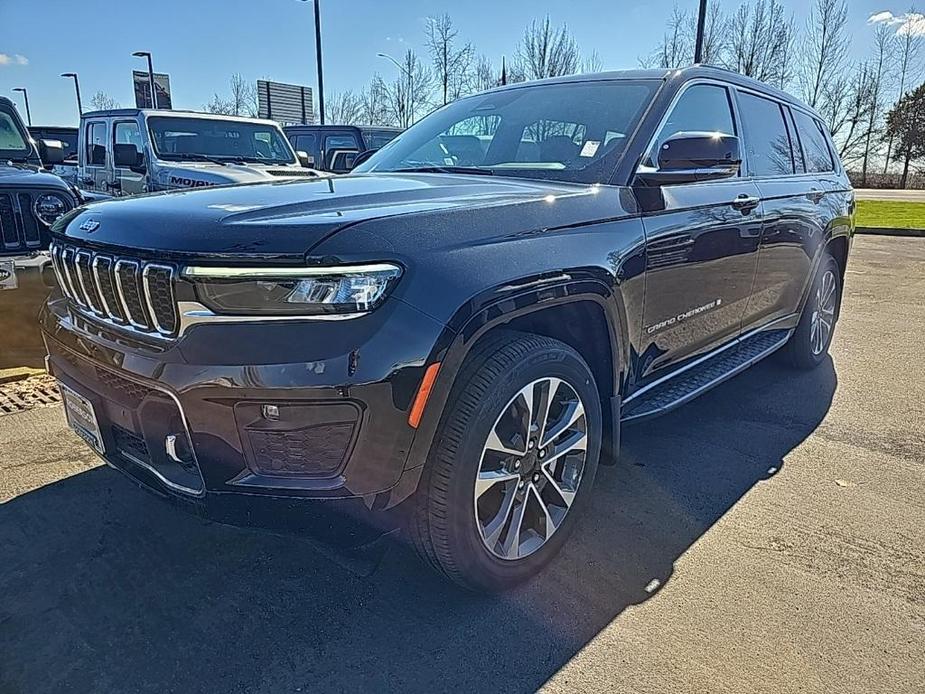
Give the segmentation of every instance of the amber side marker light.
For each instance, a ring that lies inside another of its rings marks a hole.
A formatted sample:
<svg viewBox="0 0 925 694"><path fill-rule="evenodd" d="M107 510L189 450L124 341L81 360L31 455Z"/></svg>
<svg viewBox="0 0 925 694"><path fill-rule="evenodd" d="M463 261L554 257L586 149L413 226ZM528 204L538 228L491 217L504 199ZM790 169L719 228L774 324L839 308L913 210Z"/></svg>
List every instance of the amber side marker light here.
<svg viewBox="0 0 925 694"><path fill-rule="evenodd" d="M410 426L415 429L419 426L425 407L438 373L441 364L438 362L432 364L427 368L411 409L408 420Z"/></svg>

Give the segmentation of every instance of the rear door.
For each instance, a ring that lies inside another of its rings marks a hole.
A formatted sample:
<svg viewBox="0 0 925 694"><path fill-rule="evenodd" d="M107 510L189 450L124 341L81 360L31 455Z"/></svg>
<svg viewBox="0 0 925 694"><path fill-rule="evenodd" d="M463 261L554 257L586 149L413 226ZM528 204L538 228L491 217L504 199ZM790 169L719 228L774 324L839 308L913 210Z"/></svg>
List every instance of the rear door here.
<svg viewBox="0 0 925 694"><path fill-rule="evenodd" d="M105 118L97 118L87 121L83 124L84 134L83 146L79 155L81 165L79 172L78 184L80 188L92 191L109 194L112 177L108 167L109 120Z"/></svg>
<svg viewBox="0 0 925 694"><path fill-rule="evenodd" d="M668 369L691 357L708 351L737 337L754 278L757 262L757 250L761 232L761 209L758 189L753 181L741 176L720 181L667 185L656 190L658 205L644 213L643 221L646 233L647 265L643 334L645 338L640 359L639 381L644 381L656 371ZM695 82L686 86L677 98L649 148L645 163L654 161L656 153L667 138L679 132L717 132L742 136L734 112L730 87L712 82Z"/></svg>
<svg viewBox="0 0 925 694"><path fill-rule="evenodd" d="M290 141L296 151L302 151L312 158L314 164L314 168L321 169L323 165L323 161L321 155L320 143L317 134L313 132L305 132L297 131L289 137Z"/></svg>
<svg viewBox="0 0 925 694"><path fill-rule="evenodd" d="M818 125L813 118L801 112L794 113L790 106L746 90L738 90L737 98L745 132L748 155L748 174L759 188L763 201L765 216L753 293L743 320L743 330L748 331L780 320L782 328L795 318L812 271L813 260L819 247L823 243L827 224L826 199L829 188L824 179L824 169L834 170L834 164ZM821 153L801 146L801 139L817 137L821 145Z"/></svg>

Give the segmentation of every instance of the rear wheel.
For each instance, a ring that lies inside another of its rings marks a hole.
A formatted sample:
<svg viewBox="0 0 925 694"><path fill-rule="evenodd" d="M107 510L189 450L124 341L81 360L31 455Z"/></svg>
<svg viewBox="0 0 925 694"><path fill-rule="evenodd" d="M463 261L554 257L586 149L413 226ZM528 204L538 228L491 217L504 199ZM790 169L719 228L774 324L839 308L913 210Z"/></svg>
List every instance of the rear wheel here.
<svg viewBox="0 0 925 694"><path fill-rule="evenodd" d="M555 556L567 539L578 511L585 504L597 468L601 438L601 403L593 375L581 356L566 344L546 337L506 333L504 339L489 341L464 365L438 431L417 495L411 533L419 553L443 574L468 589L493 591L510 587L533 576Z"/></svg>
<svg viewBox="0 0 925 694"><path fill-rule="evenodd" d="M812 288L799 323L794 333L782 351L782 355L792 366L802 369L811 369L816 367L826 358L839 314L842 292L840 267L832 255L826 254L816 274Z"/></svg>

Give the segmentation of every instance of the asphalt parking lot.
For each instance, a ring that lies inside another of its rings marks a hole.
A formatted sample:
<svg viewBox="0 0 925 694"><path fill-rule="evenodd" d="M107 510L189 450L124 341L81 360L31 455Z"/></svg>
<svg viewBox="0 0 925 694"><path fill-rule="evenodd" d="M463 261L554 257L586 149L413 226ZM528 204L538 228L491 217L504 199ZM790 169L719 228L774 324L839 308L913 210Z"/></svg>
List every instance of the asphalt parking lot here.
<svg viewBox="0 0 925 694"><path fill-rule="evenodd" d="M848 272L844 306L831 360L813 373L794 373L767 361L669 416L625 430L620 462L600 472L594 502L563 555L537 581L510 594L493 598L462 595L433 576L400 544L386 548L378 562L339 562L302 540L209 524L172 509L97 462L66 429L58 406L0 418L0 692L85 692L532 691L543 686L554 692L925 692L925 460L925 238L857 237Z"/></svg>

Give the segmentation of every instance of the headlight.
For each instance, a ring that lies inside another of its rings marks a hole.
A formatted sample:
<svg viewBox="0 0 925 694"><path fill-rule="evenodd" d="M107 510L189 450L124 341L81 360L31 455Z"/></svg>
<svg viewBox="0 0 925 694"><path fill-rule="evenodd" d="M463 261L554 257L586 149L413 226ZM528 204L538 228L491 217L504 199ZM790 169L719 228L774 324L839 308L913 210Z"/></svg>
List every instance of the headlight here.
<svg viewBox="0 0 925 694"><path fill-rule="evenodd" d="M36 217L44 224L49 227L60 217L71 209L71 202L65 197L56 193L44 193L37 196L33 204L33 211Z"/></svg>
<svg viewBox="0 0 925 694"><path fill-rule="evenodd" d="M184 269L183 275L194 283L199 300L216 313L231 315L348 315L368 312L378 306L401 273L401 269L395 265L385 263L357 266L303 268L226 268L190 266Z"/></svg>

